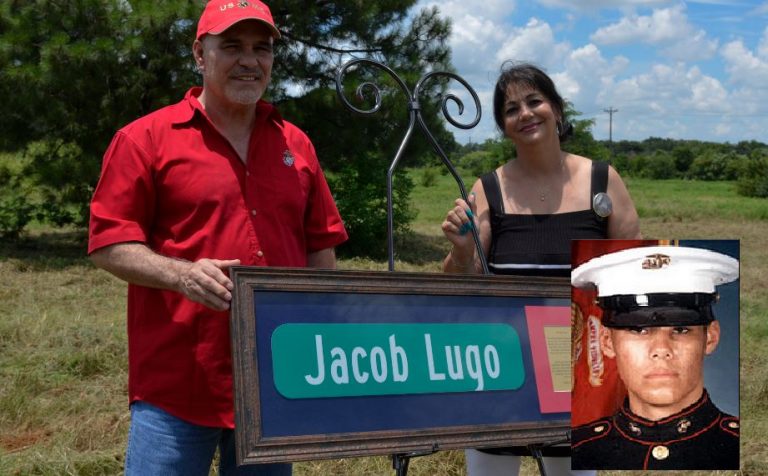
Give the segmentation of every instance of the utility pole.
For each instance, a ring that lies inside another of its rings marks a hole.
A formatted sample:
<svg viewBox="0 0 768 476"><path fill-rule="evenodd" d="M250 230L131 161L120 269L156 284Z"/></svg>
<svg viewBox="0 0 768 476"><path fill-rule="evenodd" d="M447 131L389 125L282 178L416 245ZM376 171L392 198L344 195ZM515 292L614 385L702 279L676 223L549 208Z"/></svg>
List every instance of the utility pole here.
<svg viewBox="0 0 768 476"><path fill-rule="evenodd" d="M604 109L604 113L605 112L609 114L609 149L611 152L611 156L613 156L612 130L612 118L614 113L618 112L618 109L616 109L611 106L607 109Z"/></svg>
<svg viewBox="0 0 768 476"><path fill-rule="evenodd" d="M604 109L604 112L609 113L609 143L612 143L612 118L614 113L619 112L617 111L619 110L612 107L607 108L609 109Z"/></svg>

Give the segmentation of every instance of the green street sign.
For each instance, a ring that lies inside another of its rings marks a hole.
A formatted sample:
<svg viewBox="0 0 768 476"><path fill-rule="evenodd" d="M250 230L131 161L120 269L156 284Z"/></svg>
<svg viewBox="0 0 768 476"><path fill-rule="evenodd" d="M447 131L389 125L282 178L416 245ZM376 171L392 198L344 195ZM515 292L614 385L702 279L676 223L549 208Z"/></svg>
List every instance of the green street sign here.
<svg viewBox="0 0 768 476"><path fill-rule="evenodd" d="M274 382L279 393L290 399L333 397L446 393L518 389L524 383L525 374L519 337L515 329L508 324L283 324L274 331L271 342Z"/></svg>

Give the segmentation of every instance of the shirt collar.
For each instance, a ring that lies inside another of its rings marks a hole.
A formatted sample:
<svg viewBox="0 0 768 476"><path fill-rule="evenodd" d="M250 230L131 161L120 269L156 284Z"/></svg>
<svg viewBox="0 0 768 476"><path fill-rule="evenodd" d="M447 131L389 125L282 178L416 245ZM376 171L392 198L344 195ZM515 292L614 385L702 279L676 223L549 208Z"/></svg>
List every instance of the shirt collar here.
<svg viewBox="0 0 768 476"><path fill-rule="evenodd" d="M190 88L186 93L183 100L176 105L172 122L173 125L184 125L192 122L196 115L207 118L204 108L198 99L204 88L198 86ZM257 104L256 118L256 122L259 123L270 120L278 124L283 121L277 109L271 104L263 100L259 100Z"/></svg>

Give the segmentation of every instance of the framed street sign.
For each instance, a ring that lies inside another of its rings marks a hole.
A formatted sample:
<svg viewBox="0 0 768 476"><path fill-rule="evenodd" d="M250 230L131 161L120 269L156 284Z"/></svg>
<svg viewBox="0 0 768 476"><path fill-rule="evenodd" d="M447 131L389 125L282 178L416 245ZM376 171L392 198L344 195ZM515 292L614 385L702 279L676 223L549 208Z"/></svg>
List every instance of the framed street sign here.
<svg viewBox="0 0 768 476"><path fill-rule="evenodd" d="M230 271L235 286L231 317L231 335L235 397L236 431L239 464L365 456L445 449L498 447L550 442L564 439L569 429L570 395L570 288L568 279L412 273L343 271L249 267L237 266Z"/></svg>

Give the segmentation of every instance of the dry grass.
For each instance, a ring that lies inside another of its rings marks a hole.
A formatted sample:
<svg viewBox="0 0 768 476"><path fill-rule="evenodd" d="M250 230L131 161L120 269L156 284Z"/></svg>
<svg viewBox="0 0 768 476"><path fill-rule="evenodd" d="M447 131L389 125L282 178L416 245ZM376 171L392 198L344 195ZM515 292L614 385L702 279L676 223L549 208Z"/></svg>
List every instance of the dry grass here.
<svg viewBox="0 0 768 476"><path fill-rule="evenodd" d="M36 234L19 244L0 244L0 362L0 475L120 475L128 425L126 385L125 284L102 271L94 269L84 256L82 233L59 232L47 235ZM669 204L669 195L684 199L685 188L665 191L665 184L645 183L629 184L636 201L641 197L646 210L657 210L642 218L642 231L647 238L739 238L742 244L741 307L742 330L741 351L742 475L768 475L768 450L761 439L768 433L768 324L768 244L768 220L755 218L768 209L768 203L746 199L744 208L722 183L711 197L697 184L682 210ZM416 235L399 239L397 271L439 271L439 260L448 249L440 236L438 216L452 204L452 199L423 200L433 192L443 197L453 196L443 188L436 191L420 190L419 219L414 227ZM393 475L392 462L387 456L297 463L294 470L297 476L330 475ZM465 475L462 451L448 451L411 460L409 475ZM386 264L361 259L341 260L341 268L386 270ZM532 459L526 457L521 475L538 474ZM720 213L724 203L733 205L733 213ZM734 472L698 472L688 474L725 475ZM613 476L644 473L608 472L602 474ZM634 188L652 187L652 194ZM438 187L450 187L447 181Z"/></svg>

